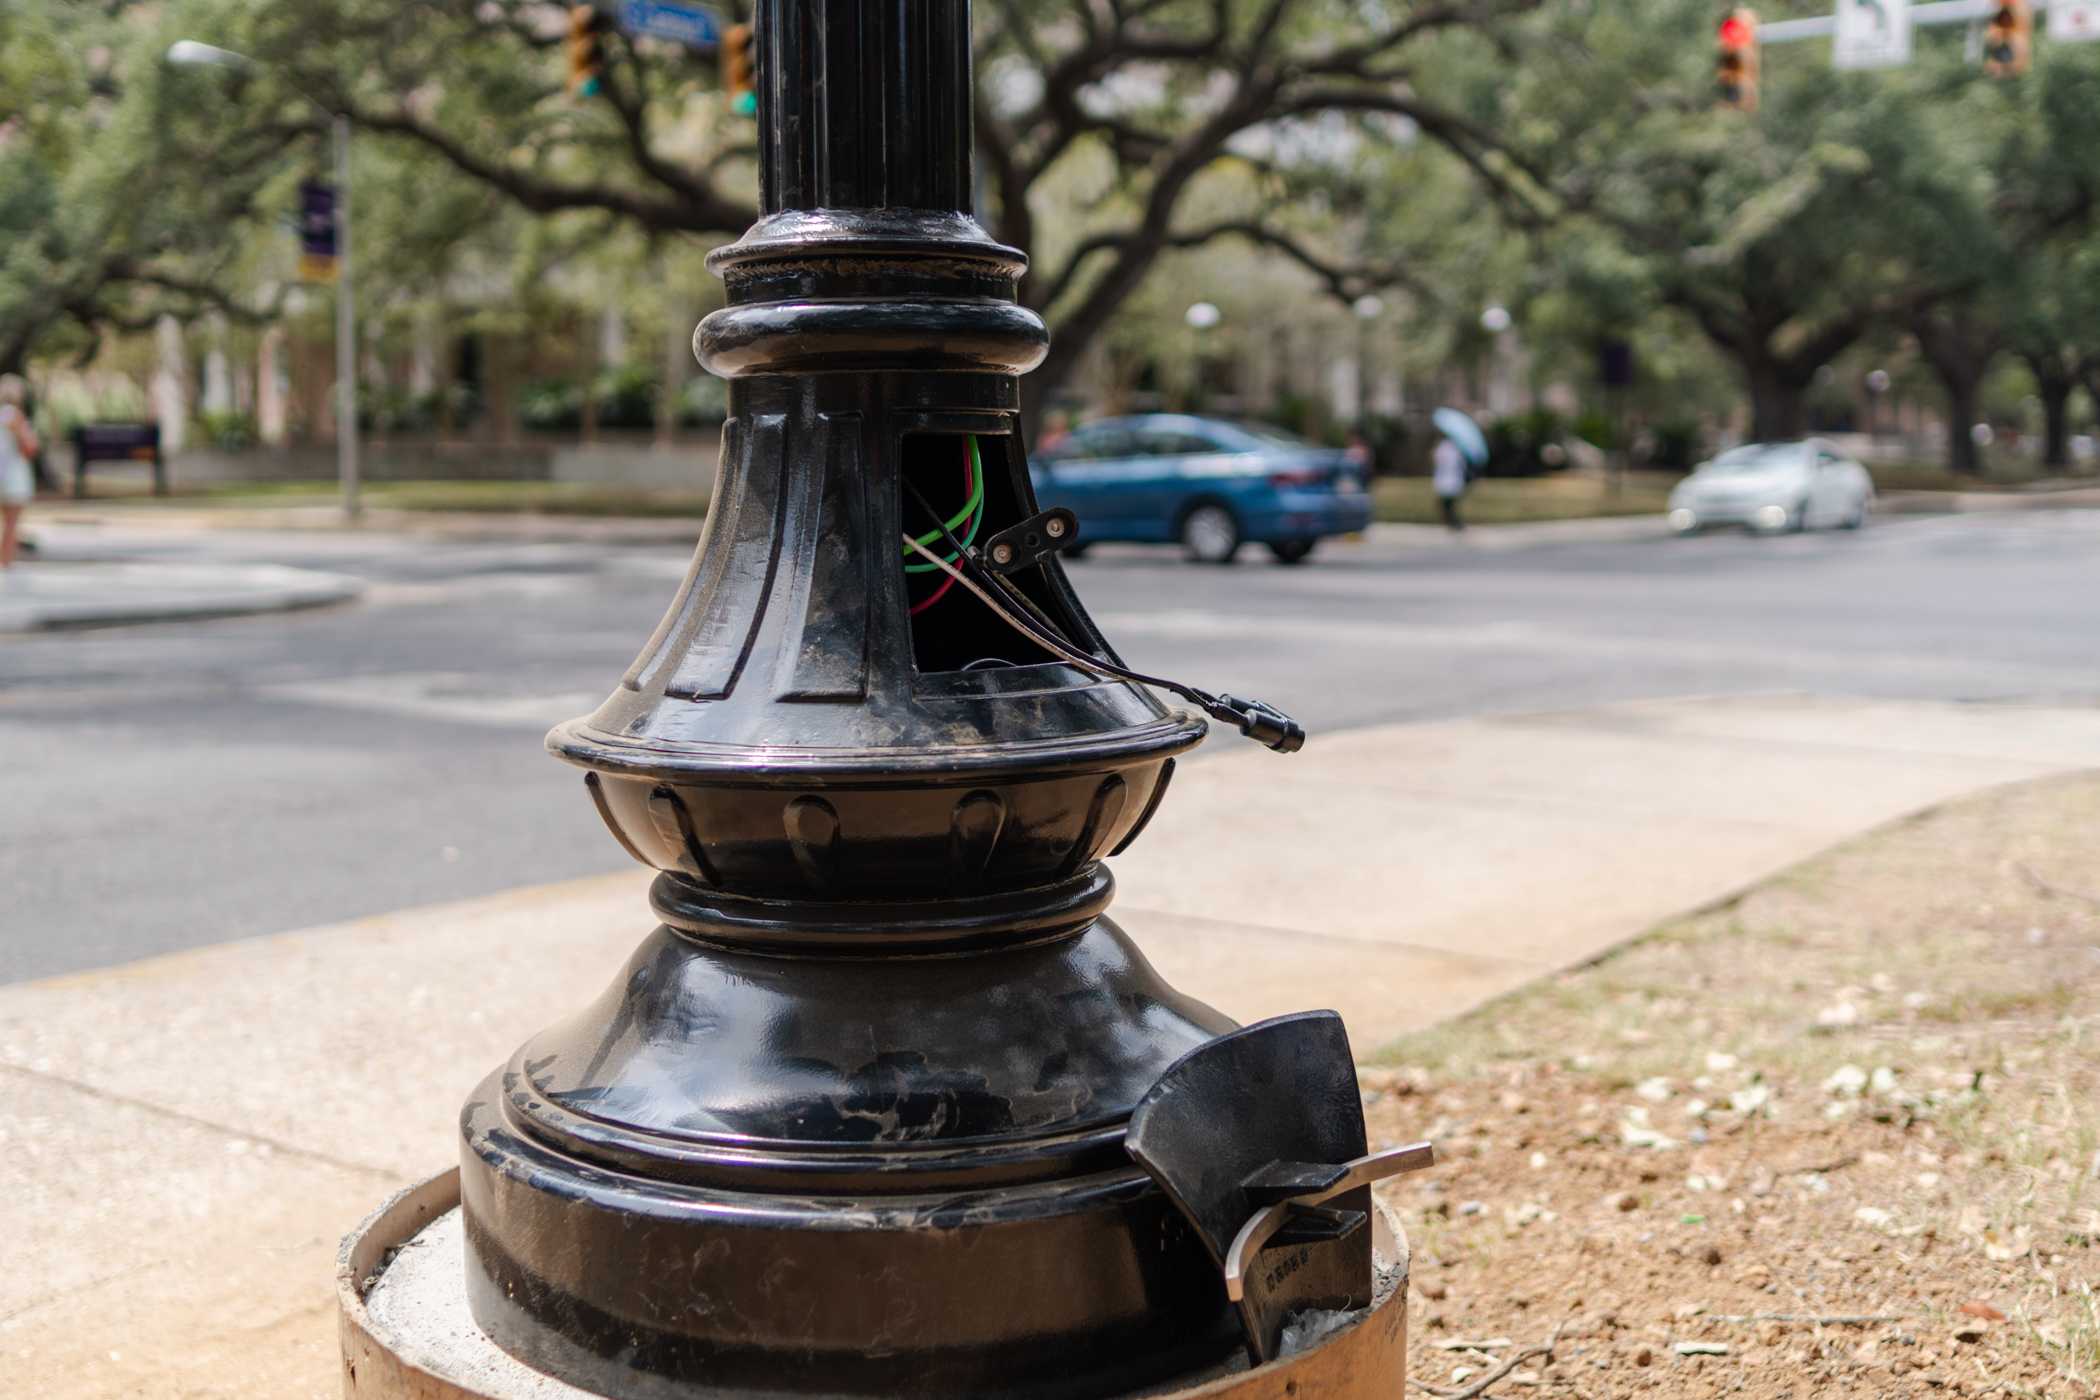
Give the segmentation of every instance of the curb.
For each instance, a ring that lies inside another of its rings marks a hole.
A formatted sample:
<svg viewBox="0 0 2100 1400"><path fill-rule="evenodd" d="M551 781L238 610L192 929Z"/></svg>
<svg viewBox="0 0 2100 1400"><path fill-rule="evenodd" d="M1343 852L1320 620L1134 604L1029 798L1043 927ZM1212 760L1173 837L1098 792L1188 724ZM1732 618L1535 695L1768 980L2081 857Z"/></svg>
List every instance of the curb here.
<svg viewBox="0 0 2100 1400"><path fill-rule="evenodd" d="M365 593L365 582L348 576L273 565L218 566L157 562L112 564L42 563L25 567L23 580L0 581L0 634L229 617L317 608L353 600Z"/></svg>

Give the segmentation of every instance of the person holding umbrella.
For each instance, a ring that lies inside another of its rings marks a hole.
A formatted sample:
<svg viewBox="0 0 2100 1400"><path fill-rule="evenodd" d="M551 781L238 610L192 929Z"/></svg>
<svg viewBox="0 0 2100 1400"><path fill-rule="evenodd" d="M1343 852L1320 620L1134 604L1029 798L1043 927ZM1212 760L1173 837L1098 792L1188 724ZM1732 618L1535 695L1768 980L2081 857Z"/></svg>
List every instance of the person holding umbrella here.
<svg viewBox="0 0 2100 1400"><path fill-rule="evenodd" d="M1432 414L1432 421L1441 436L1432 453L1432 482L1445 526L1455 532L1464 528L1459 506L1469 481L1471 467L1484 463L1488 455L1485 437L1471 418L1457 408L1441 407Z"/></svg>

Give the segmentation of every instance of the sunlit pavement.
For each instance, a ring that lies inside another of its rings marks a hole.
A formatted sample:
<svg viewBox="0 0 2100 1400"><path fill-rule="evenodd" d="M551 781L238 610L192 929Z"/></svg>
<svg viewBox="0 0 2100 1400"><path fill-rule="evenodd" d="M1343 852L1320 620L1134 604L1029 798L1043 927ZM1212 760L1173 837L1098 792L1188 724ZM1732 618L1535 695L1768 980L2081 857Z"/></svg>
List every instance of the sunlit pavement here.
<svg viewBox="0 0 2100 1400"><path fill-rule="evenodd" d="M626 860L593 816L574 773L541 752L539 733L602 698L649 633L686 565L685 547L628 538L476 539L391 533L161 532L155 556L315 568L363 580L365 598L348 606L277 616L0 639L0 876L9 892L0 980L34 977L198 945L621 869ZM1857 535L1665 537L1651 522L1606 522L1620 531L1476 531L1454 542L1403 531L1327 548L1302 568L1279 568L1251 549L1237 568L1189 567L1169 552L1104 547L1071 568L1076 584L1128 659L1154 671L1278 703L1309 725L1314 755L1339 730L1389 722L1513 716L1651 697L1772 694L2087 705L2100 693L2100 610L2093 607L2100 511L2057 512L1884 521ZM1257 772L1281 783L1300 760L1256 754ZM1240 744L1223 735L1206 745L1204 763Z"/></svg>
<svg viewBox="0 0 2100 1400"><path fill-rule="evenodd" d="M325 543L334 567L368 579L366 601L333 611L0 643L0 764L9 775L6 951L14 977L124 963L0 988L0 1089L8 1104L0 1230L49 1268L0 1282L0 1378L35 1376L39 1395L325 1395L339 1383L329 1284L335 1239L389 1190L448 1164L456 1108L481 1072L609 981L648 926L644 872L625 866L566 771L539 752L539 728L594 701L653 621L683 563L676 550L373 540ZM1117 867L1116 915L1170 980L1241 1018L1323 1004L1343 1011L1363 1052L1752 882L1861 829L1984 786L2100 764L2089 575L2100 519L2061 517L1907 523L1853 538L1541 540L1427 549L1390 537L1305 569L1193 569L1157 556L1107 550L1075 570L1081 587L1143 665L1276 698L1314 726L1307 750L1285 759L1219 735L1182 774L1155 824Z"/></svg>
<svg viewBox="0 0 2100 1400"><path fill-rule="evenodd" d="M338 1380L330 1282L335 1240L386 1194L455 1160L454 1115L481 1073L611 981L650 924L641 871L523 889L0 988L0 1085L9 1150L0 1155L0 1231L41 1268L0 1278L0 1379L36 1377L33 1393L54 1398L196 1393L261 1400L331 1393ZM1343 1012L1359 1052L1598 952L1670 915L1737 889L1870 825L1983 786L2100 763L2100 709L1770 696L1640 702L1362 727L1335 734L1287 761L1243 745L1186 768L1150 832L1117 866L1116 917L1171 982L1240 1018L1327 1005Z"/></svg>

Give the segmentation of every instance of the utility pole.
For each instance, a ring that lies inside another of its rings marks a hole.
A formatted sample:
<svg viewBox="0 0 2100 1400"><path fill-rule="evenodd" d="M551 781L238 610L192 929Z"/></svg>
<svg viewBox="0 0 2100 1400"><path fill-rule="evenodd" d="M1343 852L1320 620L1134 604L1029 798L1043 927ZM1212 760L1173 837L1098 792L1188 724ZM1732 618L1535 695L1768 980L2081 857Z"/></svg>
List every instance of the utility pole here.
<svg viewBox="0 0 2100 1400"><path fill-rule="evenodd" d="M347 113L302 91L304 99L330 116L335 180L333 215L335 239L337 312L336 325L336 430L339 479L345 518L355 522L361 514L361 501L357 406L357 359L351 238L351 123ZM169 45L164 61L175 67L201 67L252 71L265 67L245 54L184 38Z"/></svg>
<svg viewBox="0 0 2100 1400"><path fill-rule="evenodd" d="M340 112L333 115L332 128L336 182L335 214L337 251L337 318L336 337L338 470L345 518L355 523L361 516L361 494L357 381L358 373L352 252L350 120Z"/></svg>

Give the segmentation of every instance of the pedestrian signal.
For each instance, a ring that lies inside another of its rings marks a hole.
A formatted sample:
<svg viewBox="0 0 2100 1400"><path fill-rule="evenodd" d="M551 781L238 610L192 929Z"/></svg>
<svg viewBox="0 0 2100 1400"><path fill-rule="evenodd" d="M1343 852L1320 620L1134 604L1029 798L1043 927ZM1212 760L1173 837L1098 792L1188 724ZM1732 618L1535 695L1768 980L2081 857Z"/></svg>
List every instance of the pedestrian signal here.
<svg viewBox="0 0 2100 1400"><path fill-rule="evenodd" d="M1722 107L1752 113L1758 109L1760 63L1757 14L1752 10L1739 7L1731 11L1722 19L1717 32L1716 87L1718 105Z"/></svg>
<svg viewBox="0 0 2100 1400"><path fill-rule="evenodd" d="M757 109L755 36L751 25L738 23L723 33L719 47L724 93L732 111L740 115L755 115Z"/></svg>
<svg viewBox="0 0 2100 1400"><path fill-rule="evenodd" d="M567 72L567 91L572 98L594 96L601 90L603 81L603 33L606 27L605 19L592 4L578 3L569 10L566 46Z"/></svg>
<svg viewBox="0 0 2100 1400"><path fill-rule="evenodd" d="M2027 71L2031 60L2033 20L2028 0L2002 0L1991 13L1986 25L1983 44L1984 73L1995 78L2015 77Z"/></svg>

